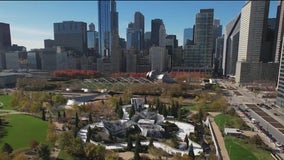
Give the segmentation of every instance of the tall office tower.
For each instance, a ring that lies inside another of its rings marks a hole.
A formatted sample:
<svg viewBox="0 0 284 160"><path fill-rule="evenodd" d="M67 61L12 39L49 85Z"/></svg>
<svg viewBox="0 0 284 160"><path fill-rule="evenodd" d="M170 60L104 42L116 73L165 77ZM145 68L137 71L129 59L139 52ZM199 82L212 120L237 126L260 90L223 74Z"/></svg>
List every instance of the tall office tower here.
<svg viewBox="0 0 284 160"><path fill-rule="evenodd" d="M277 25L276 35L277 39L276 40L276 46L275 51L274 62L278 62L280 61L281 51L283 40L284 24L284 1L280 0L279 1L279 3L277 9L277 23L276 27Z"/></svg>
<svg viewBox="0 0 284 160"><path fill-rule="evenodd" d="M98 32L95 31L95 26L92 22L89 26L89 30L87 32L87 48L90 49L97 49L97 43L98 45L97 41L98 37Z"/></svg>
<svg viewBox="0 0 284 160"><path fill-rule="evenodd" d="M145 32L144 35L144 47L145 51L150 50L148 49L152 46L151 37L151 32Z"/></svg>
<svg viewBox="0 0 284 160"><path fill-rule="evenodd" d="M141 40L142 42L141 36L142 30L138 28L136 28L134 27L134 23L129 23L127 30L127 39L126 48L129 49L134 49L141 50L142 48L141 44L142 46Z"/></svg>
<svg viewBox="0 0 284 160"><path fill-rule="evenodd" d="M134 19L134 23L129 23L127 30L127 46L126 48L128 49L133 48L131 49L136 49L140 51L143 50L144 46L144 15L139 12L135 12Z"/></svg>
<svg viewBox="0 0 284 160"><path fill-rule="evenodd" d="M263 54L265 54L265 49L266 45L264 45L267 29L267 23L269 7L269 1L253 1L251 0L246 3L242 9L241 14L239 45L238 55L238 59L236 67L236 82L241 84L254 82L259 80L266 81L272 81L272 80L276 81L277 77L277 70L278 64L272 63L263 63Z"/></svg>
<svg viewBox="0 0 284 160"><path fill-rule="evenodd" d="M167 37L166 30L164 24L162 24L160 25L159 34L159 46L161 47L165 47L166 45L166 35Z"/></svg>
<svg viewBox="0 0 284 160"><path fill-rule="evenodd" d="M284 107L284 47L284 43L282 43L280 58L280 62L279 71L278 75L277 88L276 87L277 93L276 104L281 107ZM284 37L282 37L282 42L284 39Z"/></svg>
<svg viewBox="0 0 284 160"><path fill-rule="evenodd" d="M204 71L206 72L212 69L212 64L213 42L213 22L214 10L212 9L202 9L199 11L201 12L196 14L195 28L194 31L194 45L188 45L185 47L185 51L184 56L185 65L191 69Z"/></svg>
<svg viewBox="0 0 284 160"><path fill-rule="evenodd" d="M199 11L201 12L196 15L195 32L194 43L195 43L201 46L200 55L200 67L212 68L212 61L213 41L213 24L214 10L212 9L202 9Z"/></svg>
<svg viewBox="0 0 284 160"><path fill-rule="evenodd" d="M164 22L160 19L153 19L151 22L151 43L152 43L151 45L159 46L159 42L160 34L159 36L161 26L163 23Z"/></svg>
<svg viewBox="0 0 284 160"><path fill-rule="evenodd" d="M5 23L0 22L0 68L5 68L6 64L5 54L5 50L7 50L11 45L11 40L10 29L10 25Z"/></svg>
<svg viewBox="0 0 284 160"><path fill-rule="evenodd" d="M216 37L215 48L214 54L215 52L213 59L214 57L214 65L213 63L214 68L213 73L215 77L219 77L222 76L222 67L223 51L224 40L224 36L225 35L221 36L217 38Z"/></svg>
<svg viewBox="0 0 284 160"><path fill-rule="evenodd" d="M118 36L118 13L116 10L116 2L113 0L99 0L98 3L98 13L99 33L99 53L101 57L107 57L111 56L112 52L112 46L114 42L112 41L117 40L118 40L115 35L116 33Z"/></svg>
<svg viewBox="0 0 284 160"><path fill-rule="evenodd" d="M193 44L193 31L194 33L193 28L185 28L184 30L183 45L183 46L191 44Z"/></svg>
<svg viewBox="0 0 284 160"><path fill-rule="evenodd" d="M265 31L263 39L263 46L261 52L260 61L265 63L269 62L273 62L274 60L275 53L276 37L276 18L269 18L267 22L267 26L265 27Z"/></svg>
<svg viewBox="0 0 284 160"><path fill-rule="evenodd" d="M166 49L168 50L169 60L168 65L169 63L169 68L171 69L173 65L174 62L173 61L174 53L175 55L176 48L178 48L178 40L176 39L176 35L167 35L166 40Z"/></svg>
<svg viewBox="0 0 284 160"><path fill-rule="evenodd" d="M223 57L223 65L222 63L223 71L223 75L227 76L228 75L235 75L237 59L238 55L239 38L240 28L240 22L241 14L239 14L227 24L225 28L224 38Z"/></svg>
<svg viewBox="0 0 284 160"><path fill-rule="evenodd" d="M86 37L87 24L84 22L66 21L64 21L60 23L54 23L54 37L55 43L59 46L66 47L64 48L75 50L79 52L83 53L86 51L87 45L87 35Z"/></svg>
<svg viewBox="0 0 284 160"><path fill-rule="evenodd" d="M141 50L145 49L144 48L144 36L145 28L144 15L140 12L135 12L134 17L134 28L136 28L136 29L141 31L140 40L140 42Z"/></svg>
<svg viewBox="0 0 284 160"><path fill-rule="evenodd" d="M220 20L218 19L214 19L213 22L213 50L214 54L216 54L215 52L216 40L217 38L222 36L222 25L220 25ZM212 56L215 57L215 55Z"/></svg>
<svg viewBox="0 0 284 160"><path fill-rule="evenodd" d="M10 29L10 25L5 23L0 22L0 50L2 49L6 49L11 46L11 40Z"/></svg>
<svg viewBox="0 0 284 160"><path fill-rule="evenodd" d="M151 70L154 70L158 72L163 72L167 70L168 68L168 58L167 49L164 47L152 46L150 49L149 54L150 56Z"/></svg>

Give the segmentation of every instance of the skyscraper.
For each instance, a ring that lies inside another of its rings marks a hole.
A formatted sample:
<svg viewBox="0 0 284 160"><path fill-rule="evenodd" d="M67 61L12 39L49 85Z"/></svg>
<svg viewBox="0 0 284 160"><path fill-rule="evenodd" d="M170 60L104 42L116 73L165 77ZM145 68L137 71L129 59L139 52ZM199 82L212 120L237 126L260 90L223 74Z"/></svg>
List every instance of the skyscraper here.
<svg viewBox="0 0 284 160"><path fill-rule="evenodd" d="M142 30L138 28L135 28L133 23L129 23L127 30L127 41L126 48L129 49L134 49L141 50L142 48L141 43L142 39L141 38L141 34Z"/></svg>
<svg viewBox="0 0 284 160"><path fill-rule="evenodd" d="M268 22L269 1L255 1L251 0L246 3L242 9L241 13L240 32L239 42L238 59L236 67L236 82L241 84L254 82L260 80L265 81L276 81L277 77L277 72L278 64L272 63L264 63L263 54L266 54L266 49L265 41L267 30L268 25L267 20Z"/></svg>
<svg viewBox="0 0 284 160"><path fill-rule="evenodd" d="M140 50L138 51L143 50L144 46L144 18L143 14L139 12L135 12L134 17L134 23L129 23L127 30L127 49L131 49L129 48Z"/></svg>
<svg viewBox="0 0 284 160"><path fill-rule="evenodd" d="M92 22L89 26L89 30L87 32L87 48L90 49L97 49L97 38L98 34L95 30L95 26Z"/></svg>
<svg viewBox="0 0 284 160"><path fill-rule="evenodd" d="M145 28L144 15L140 12L135 12L134 17L134 28L136 28L136 29L141 31L140 39L140 43L141 49L144 49L144 36Z"/></svg>
<svg viewBox="0 0 284 160"><path fill-rule="evenodd" d="M83 53L86 51L87 47L87 35L86 37L87 24L84 22L66 21L65 21L58 23L54 23L54 38L56 45L58 45L66 48L69 49L75 50L80 52Z"/></svg>
<svg viewBox="0 0 284 160"><path fill-rule="evenodd" d="M11 46L11 40L10 29L10 25L5 23L1 23L0 21L0 50L2 49L6 49Z"/></svg>
<svg viewBox="0 0 284 160"><path fill-rule="evenodd" d="M213 24L214 10L212 9L202 9L199 11L201 12L196 14L195 26L194 33L194 45L188 45L185 47L185 51L184 56L185 65L191 69L196 70L201 70L207 72L207 71L212 69L212 65L213 43Z"/></svg>
<svg viewBox="0 0 284 160"><path fill-rule="evenodd" d="M223 54L223 65L222 63L223 71L223 75L227 76L228 75L235 75L237 58L238 56L239 37L240 27L240 20L241 14L239 14L231 20L226 26L225 28Z"/></svg>
<svg viewBox="0 0 284 160"><path fill-rule="evenodd" d="M152 45L153 45L159 46L159 42L160 34L159 36L160 30L160 28L163 23L162 19L153 19L151 22L151 39Z"/></svg>
<svg viewBox="0 0 284 160"><path fill-rule="evenodd" d="M276 43L276 47L274 59L275 62L279 62L280 60L281 53L281 49L283 41L284 24L284 1L280 0L279 1L279 2L277 10L277 25L278 23L277 27L277 31L276 36L277 36Z"/></svg>
<svg viewBox="0 0 284 160"><path fill-rule="evenodd" d="M1 23L0 21L0 68L5 68L6 64L5 54L4 56L5 50L7 50L11 45L11 40L10 29L10 25L5 23Z"/></svg>
<svg viewBox="0 0 284 160"><path fill-rule="evenodd" d="M193 42L193 31L194 33L193 28L185 28L184 30L183 45L185 46L187 44L193 44L188 42L190 41Z"/></svg>
<svg viewBox="0 0 284 160"><path fill-rule="evenodd" d="M167 36L165 27L163 23L160 25L159 34L159 46L161 47L165 47L166 45L166 36Z"/></svg>
<svg viewBox="0 0 284 160"><path fill-rule="evenodd" d="M99 33L99 52L100 56L104 57L108 57L111 56L112 52L112 44L116 33L118 36L118 13L116 10L116 2L113 0L99 0L98 3L98 13Z"/></svg>

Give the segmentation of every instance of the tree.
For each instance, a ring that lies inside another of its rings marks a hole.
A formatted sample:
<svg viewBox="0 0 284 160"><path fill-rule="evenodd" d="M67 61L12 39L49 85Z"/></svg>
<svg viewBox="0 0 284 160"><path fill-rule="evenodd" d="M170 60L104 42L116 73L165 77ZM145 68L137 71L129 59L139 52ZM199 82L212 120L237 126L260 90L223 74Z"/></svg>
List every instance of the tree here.
<svg viewBox="0 0 284 160"><path fill-rule="evenodd" d="M93 114L89 113L89 123L93 123L92 115Z"/></svg>
<svg viewBox="0 0 284 160"><path fill-rule="evenodd" d="M40 143L35 140L33 138L29 143L30 150L31 148L32 150L36 149L39 144Z"/></svg>
<svg viewBox="0 0 284 160"><path fill-rule="evenodd" d="M151 136L149 142L149 147L153 147L154 146L153 143L153 138Z"/></svg>
<svg viewBox="0 0 284 160"><path fill-rule="evenodd" d="M49 160L50 158L50 150L47 144L41 144L43 143L39 144L38 148L37 146L37 151L38 155L41 160Z"/></svg>
<svg viewBox="0 0 284 160"><path fill-rule="evenodd" d="M86 136L86 142L90 142L90 141L92 134L92 130L90 126L89 125L87 132L87 136L86 134L87 138Z"/></svg>
<svg viewBox="0 0 284 160"><path fill-rule="evenodd" d="M55 144L55 143L58 138L56 131L56 129L57 129L55 124L53 123L48 123L48 127L46 135L46 139L48 143L49 142L53 144Z"/></svg>
<svg viewBox="0 0 284 160"><path fill-rule="evenodd" d="M123 117L123 113L124 115L122 107L119 107L118 111L118 115L121 120Z"/></svg>
<svg viewBox="0 0 284 160"><path fill-rule="evenodd" d="M148 104L147 97L145 95L144 99L144 103L147 104Z"/></svg>
<svg viewBox="0 0 284 160"><path fill-rule="evenodd" d="M202 108L199 108L198 117L198 122L202 123L204 115Z"/></svg>
<svg viewBox="0 0 284 160"><path fill-rule="evenodd" d="M61 118L61 114L59 110L57 113L59 114L57 114L58 116L58 120L62 119Z"/></svg>
<svg viewBox="0 0 284 160"><path fill-rule="evenodd" d="M66 117L66 113L64 109L63 116L64 120Z"/></svg>
<svg viewBox="0 0 284 160"><path fill-rule="evenodd" d="M193 148L193 144L191 143L189 150L189 151L188 155L194 159L195 159L194 151Z"/></svg>
<svg viewBox="0 0 284 160"><path fill-rule="evenodd" d="M122 98L120 96L119 100L119 104L118 102L119 106L120 106L124 105L123 104Z"/></svg>
<svg viewBox="0 0 284 160"><path fill-rule="evenodd" d="M45 121L46 121L45 109L42 109L42 120Z"/></svg>
<svg viewBox="0 0 284 160"><path fill-rule="evenodd" d="M5 144L2 146L2 152L5 152L9 154L13 152L13 149L11 145L7 143L3 143Z"/></svg>
<svg viewBox="0 0 284 160"><path fill-rule="evenodd" d="M129 118L130 118L135 114L135 110L133 105L132 104L129 114Z"/></svg>
<svg viewBox="0 0 284 160"><path fill-rule="evenodd" d="M76 128L80 127L79 126L79 120L78 113L76 111L75 124Z"/></svg>
<svg viewBox="0 0 284 160"><path fill-rule="evenodd" d="M186 142L187 149L189 147L189 143L188 136L187 133L184 139L185 144Z"/></svg>
<svg viewBox="0 0 284 160"><path fill-rule="evenodd" d="M104 160L105 155L106 157L105 153L106 155L105 151L106 153L105 147L98 145L96 145L89 143L88 142L84 148L85 155L87 159L94 160L92 159L100 160Z"/></svg>
<svg viewBox="0 0 284 160"><path fill-rule="evenodd" d="M62 132L64 133L60 134L58 142L59 143L59 147L64 150L69 146L71 146L72 142L72 139L74 139L73 134L71 131L66 131L68 132Z"/></svg>
<svg viewBox="0 0 284 160"><path fill-rule="evenodd" d="M134 156L134 160L140 160L141 158L139 154L141 152L141 148L140 137L139 135L136 135L135 149Z"/></svg>
<svg viewBox="0 0 284 160"><path fill-rule="evenodd" d="M128 136L127 139L127 150L131 151L130 150L133 148L133 145L131 136Z"/></svg>
<svg viewBox="0 0 284 160"><path fill-rule="evenodd" d="M182 109L180 107L178 110L178 114L176 115L178 115L177 119L179 120L177 121L182 121Z"/></svg>

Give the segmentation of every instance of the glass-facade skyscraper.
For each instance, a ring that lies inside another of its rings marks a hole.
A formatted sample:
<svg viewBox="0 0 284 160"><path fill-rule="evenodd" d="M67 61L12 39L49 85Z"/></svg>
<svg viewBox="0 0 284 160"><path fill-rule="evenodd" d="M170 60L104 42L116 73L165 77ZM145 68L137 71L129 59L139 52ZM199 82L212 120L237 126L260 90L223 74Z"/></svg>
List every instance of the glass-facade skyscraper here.
<svg viewBox="0 0 284 160"><path fill-rule="evenodd" d="M104 57L108 57L111 56L112 51L112 47L113 39L115 34L118 34L118 12L116 12L116 2L113 0L99 0L98 3L98 16L99 32L99 52L100 56Z"/></svg>

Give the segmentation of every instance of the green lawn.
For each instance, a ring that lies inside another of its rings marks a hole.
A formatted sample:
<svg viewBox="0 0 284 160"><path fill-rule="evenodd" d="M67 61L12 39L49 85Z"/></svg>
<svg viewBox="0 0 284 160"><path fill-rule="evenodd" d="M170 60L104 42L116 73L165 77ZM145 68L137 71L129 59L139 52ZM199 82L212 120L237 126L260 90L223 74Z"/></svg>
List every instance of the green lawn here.
<svg viewBox="0 0 284 160"><path fill-rule="evenodd" d="M198 107L194 104L193 105L183 106L183 108L187 110L191 110L198 111Z"/></svg>
<svg viewBox="0 0 284 160"><path fill-rule="evenodd" d="M231 160L238 160L242 159L249 160L273 160L273 158L271 157L269 152L256 147L249 143L245 143L245 140L235 137L234 137L229 136L225 137L225 142L226 148L229 154Z"/></svg>
<svg viewBox="0 0 284 160"><path fill-rule="evenodd" d="M223 131L223 129L227 127L230 128L240 128L242 126L243 122L243 121L240 117L236 116L232 116L227 114L221 114L217 115L214 119L220 130Z"/></svg>
<svg viewBox="0 0 284 160"><path fill-rule="evenodd" d="M9 122L5 128L3 128L7 131L7 135L6 135L0 139L0 147L2 147L5 142L10 144L13 148L14 150L17 149L22 148L30 146L29 145L30 140L34 139L40 142L45 142L46 134L48 123L48 122L42 120L28 115L7 115L6 117Z"/></svg>
<svg viewBox="0 0 284 160"><path fill-rule="evenodd" d="M4 103L3 104L3 105L0 109L10 110L15 109L15 108L10 105L11 99L12 101L12 96L10 95L1 95L0 98L0 102Z"/></svg>

